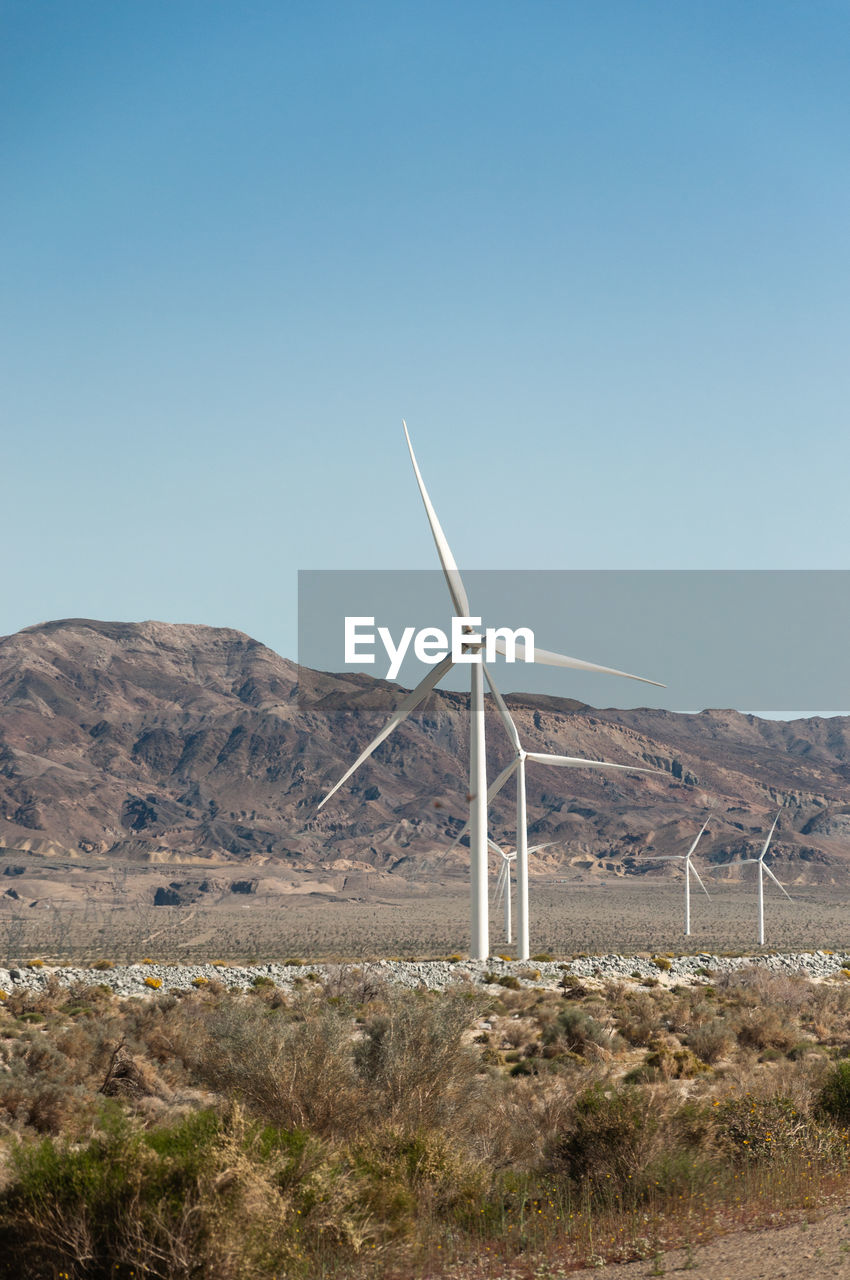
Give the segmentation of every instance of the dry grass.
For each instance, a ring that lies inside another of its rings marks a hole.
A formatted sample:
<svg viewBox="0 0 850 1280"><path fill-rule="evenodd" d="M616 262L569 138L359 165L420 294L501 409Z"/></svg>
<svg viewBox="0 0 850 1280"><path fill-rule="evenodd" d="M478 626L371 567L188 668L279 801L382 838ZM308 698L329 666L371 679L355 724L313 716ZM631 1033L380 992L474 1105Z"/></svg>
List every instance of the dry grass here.
<svg viewBox="0 0 850 1280"><path fill-rule="evenodd" d="M648 1256L670 1242L694 1240L746 1217L767 1219L847 1189L850 1109L850 988L749 972L701 989L630 988L616 982L595 991L572 982L562 993L504 989L496 999L467 987L439 995L386 989L367 968L336 971L324 987L307 976L292 997L265 983L240 996L214 983L182 993L122 1001L94 983L76 990L12 995L0 1008L0 1277L149 1277L179 1278L439 1276L482 1256L522 1277L556 1256L565 1266L592 1259Z"/></svg>

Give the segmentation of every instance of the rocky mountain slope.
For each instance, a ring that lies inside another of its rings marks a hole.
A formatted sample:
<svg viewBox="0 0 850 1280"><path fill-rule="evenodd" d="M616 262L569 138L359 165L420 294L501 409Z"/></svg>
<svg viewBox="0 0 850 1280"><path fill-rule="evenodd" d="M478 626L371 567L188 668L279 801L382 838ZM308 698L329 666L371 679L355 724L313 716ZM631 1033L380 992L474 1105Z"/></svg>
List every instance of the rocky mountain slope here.
<svg viewBox="0 0 850 1280"><path fill-rule="evenodd" d="M8 849L132 858L140 862L221 861L377 868L418 877L466 861L462 848L441 864L437 861L465 818L466 698L456 693L435 693L318 815L316 804L400 700L398 687L357 675L328 675L301 669L240 632L190 625L112 623L73 619L39 625L0 640L0 843ZM538 857L538 868L571 868L573 873L668 874L640 867L641 855L679 851L700 825L710 802L716 809L704 850L715 860L754 850L776 807L783 807L775 854L789 880L840 880L850 868L850 717L773 722L727 710L680 715L654 710L602 710L556 698L520 695L507 699L526 747L656 768L658 775L615 775L528 765L529 817L533 839L553 842ZM508 841L513 832L511 783L493 805L493 834ZM490 773L511 759L504 733L493 716L487 723Z"/></svg>

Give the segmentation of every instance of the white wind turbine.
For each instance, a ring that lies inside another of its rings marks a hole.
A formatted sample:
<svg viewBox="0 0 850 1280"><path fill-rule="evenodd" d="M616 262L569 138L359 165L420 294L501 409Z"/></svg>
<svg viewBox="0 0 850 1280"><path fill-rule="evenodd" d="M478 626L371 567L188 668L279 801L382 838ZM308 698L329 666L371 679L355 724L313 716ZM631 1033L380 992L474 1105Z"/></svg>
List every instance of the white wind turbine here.
<svg viewBox="0 0 850 1280"><path fill-rule="evenodd" d="M685 923L684 932L685 936L690 936L691 932L690 923L690 879L691 873L708 897L710 897L705 885L691 861L691 857L695 851L700 839L708 826L709 819L708 817L685 855L652 855L640 861L680 861L684 864L683 868L685 873Z"/></svg>
<svg viewBox="0 0 850 1280"><path fill-rule="evenodd" d="M527 761L565 768L583 768L652 773L662 772L641 767L549 753L528 751L522 747L517 727L486 666L484 670L501 720L514 748L514 758L501 772L490 786L487 795L488 805L515 772L516 778L517 946L517 960L529 960L530 951L528 854L541 847L527 848L527 806L526 765ZM442 856L444 858L457 846L471 828L468 821Z"/></svg>
<svg viewBox="0 0 850 1280"><path fill-rule="evenodd" d="M764 925L764 871L773 880L787 898L791 901L790 896L764 860L780 815L781 809L777 814L769 831L760 855L757 859L749 859L733 860L718 866L738 866L755 864L759 865L758 882L758 939L759 945L764 945L765 940Z"/></svg>
<svg viewBox="0 0 850 1280"><path fill-rule="evenodd" d="M489 923L487 881L487 789L483 681L483 661L473 661L469 663L471 683L470 705L469 815L471 912L470 953L473 959L486 959L489 954ZM402 423L415 476L456 617L468 619L471 615L469 601L455 560L423 481L405 423ZM319 810L387 737L429 694L455 664L449 654L436 664L415 689L403 699L384 727L319 803ZM653 684L657 682L604 666L540 649L535 644L534 661L547 665L620 676ZM520 909L527 937L527 866L525 897ZM497 641L497 652L504 653L504 644ZM468 647L475 652L483 647L478 643ZM524 646L516 645L519 655L524 657ZM518 847L518 867L521 855Z"/></svg>
<svg viewBox="0 0 850 1280"><path fill-rule="evenodd" d="M507 944L512 943L511 894L511 864L516 858L516 851L506 852L495 842L488 838L488 844L491 850L498 854L501 859L494 892L494 906L498 909L500 902L504 900L505 939Z"/></svg>
<svg viewBox="0 0 850 1280"><path fill-rule="evenodd" d="M488 838L489 849L500 856L501 860L494 890L494 906L498 909L499 905L504 901L504 909L505 939L507 944L512 944L511 889L511 865L516 861L517 855L516 850L506 852L493 840ZM532 846L526 850L529 854L550 846L546 843Z"/></svg>

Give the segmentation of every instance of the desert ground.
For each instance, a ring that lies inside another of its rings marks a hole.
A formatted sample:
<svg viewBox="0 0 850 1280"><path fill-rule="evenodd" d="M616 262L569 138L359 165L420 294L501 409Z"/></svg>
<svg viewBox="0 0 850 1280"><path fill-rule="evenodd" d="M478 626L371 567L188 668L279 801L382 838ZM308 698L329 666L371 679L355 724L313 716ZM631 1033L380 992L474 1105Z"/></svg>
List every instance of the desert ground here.
<svg viewBox="0 0 850 1280"><path fill-rule="evenodd" d="M694 1280L789 1280L804 1273L811 1280L831 1280L850 1276L850 1207L849 1203L840 1210L821 1217L804 1216L788 1226L734 1231L702 1245L656 1254L652 1258L624 1264L609 1264L573 1272L573 1280L642 1280L646 1277L671 1276L686 1273Z"/></svg>
<svg viewBox="0 0 850 1280"><path fill-rule="evenodd" d="M39 983L13 980L0 995L0 1275L5 1280L98 1280L146 1275L164 1280L273 1280L554 1280L573 1273L631 1280L686 1271L713 1280L761 1280L804 1272L814 1280L849 1274L850 1223L850 985L844 972L819 982L754 966L694 986L590 980L568 975L557 990L522 985L510 974L485 987L466 983L440 992L399 988L355 967L281 984L259 973L248 989L229 988L224 973L165 991L153 965L147 991L127 998L103 982L109 963L99 962L64 986L47 966L34 965Z"/></svg>
<svg viewBox="0 0 850 1280"><path fill-rule="evenodd" d="M85 959L103 955L122 961L151 953L162 959L358 959L375 956L432 957L464 952L468 932L468 883L461 874L427 882L374 872L311 869L301 872L278 867L161 865L154 868L92 860L90 864L6 850L0 862L0 962L43 953L57 959ZM756 875L733 882L709 882L710 899L697 889L692 892L692 934L683 937L683 883L666 873L640 877L532 878L532 951L566 956L581 953L693 952L734 953L756 950ZM841 949L850 945L850 885L789 885L790 902L768 881L765 894L767 948L774 950ZM492 951L507 954L501 910L492 909Z"/></svg>

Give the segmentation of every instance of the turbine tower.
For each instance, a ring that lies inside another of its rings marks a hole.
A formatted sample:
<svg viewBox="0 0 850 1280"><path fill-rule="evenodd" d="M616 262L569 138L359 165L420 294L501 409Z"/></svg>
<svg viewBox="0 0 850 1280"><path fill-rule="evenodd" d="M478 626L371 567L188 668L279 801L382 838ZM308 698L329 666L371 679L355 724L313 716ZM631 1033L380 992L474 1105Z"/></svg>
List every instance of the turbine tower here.
<svg viewBox="0 0 850 1280"><path fill-rule="evenodd" d="M759 865L758 882L758 939L759 945L764 945L765 940L764 921L764 871L772 879L788 899L792 900L771 869L764 860L780 816L781 809L777 814L769 831L760 855L757 859L742 859L737 861L733 860L718 866L738 866L755 864Z"/></svg>
<svg viewBox="0 0 850 1280"><path fill-rule="evenodd" d="M469 830L470 834L470 888L471 892L470 953L472 959L485 960L490 953L487 881L487 791L483 680L483 661L470 662ZM407 427L402 423L415 476L456 617L472 617L468 598L457 565L426 488L415 456ZM319 810L387 737L429 694L454 665L452 656L448 653L401 703L383 728L320 802ZM652 684L657 682L604 666L541 649L535 645L534 661L547 665L620 676ZM483 645L479 642L468 646L469 652L479 652ZM496 652L505 653L504 641L496 641ZM520 656L524 656L523 646L517 645ZM525 914L527 930L527 889Z"/></svg>
<svg viewBox="0 0 850 1280"><path fill-rule="evenodd" d="M697 882L710 899L710 896L696 868L692 865L691 858L700 840L708 825L709 819L708 817L685 855L651 855L641 861L680 861L684 863L685 879L685 923L684 932L685 936L690 936L691 932L690 923L690 877L692 873Z"/></svg>
<svg viewBox="0 0 850 1280"><path fill-rule="evenodd" d="M541 752L528 751L522 747L517 727L501 694L495 684L488 668L484 665L484 671L493 696L498 713L514 749L514 758L501 772L490 786L487 795L488 805L516 772L517 955L517 960L524 961L530 958L530 939L528 855L543 846L528 847L526 768L527 761L565 768L583 768L650 773L658 774L662 771L635 766ZM471 828L468 821L442 856L441 861L457 846Z"/></svg>

